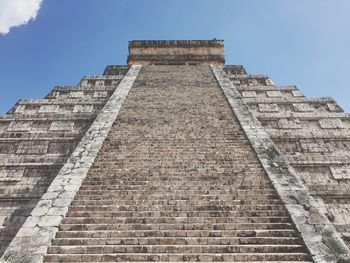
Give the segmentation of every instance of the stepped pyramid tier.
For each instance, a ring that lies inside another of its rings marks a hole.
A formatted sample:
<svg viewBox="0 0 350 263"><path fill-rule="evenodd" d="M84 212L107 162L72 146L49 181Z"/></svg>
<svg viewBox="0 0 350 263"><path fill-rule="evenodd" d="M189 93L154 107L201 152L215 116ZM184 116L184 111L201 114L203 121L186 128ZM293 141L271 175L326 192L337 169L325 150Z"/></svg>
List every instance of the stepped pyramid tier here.
<svg viewBox="0 0 350 263"><path fill-rule="evenodd" d="M1 262L133 262L137 261L210 262L349 262L350 204L350 117L330 98L307 98L294 86L276 86L267 75L251 75L240 65L224 65L223 40L211 40L141 41L129 41L128 66L107 66L102 76L85 76L76 87L55 87L43 100L21 100L5 115L0 117L0 200L2 227L0 234Z"/></svg>
<svg viewBox="0 0 350 263"><path fill-rule="evenodd" d="M224 65L225 61L224 56L224 40L184 40L160 41L156 40L140 41L135 40L129 42L129 47L128 64L135 64L148 65L152 64L169 65L178 65L187 64L192 65L207 64L217 64Z"/></svg>

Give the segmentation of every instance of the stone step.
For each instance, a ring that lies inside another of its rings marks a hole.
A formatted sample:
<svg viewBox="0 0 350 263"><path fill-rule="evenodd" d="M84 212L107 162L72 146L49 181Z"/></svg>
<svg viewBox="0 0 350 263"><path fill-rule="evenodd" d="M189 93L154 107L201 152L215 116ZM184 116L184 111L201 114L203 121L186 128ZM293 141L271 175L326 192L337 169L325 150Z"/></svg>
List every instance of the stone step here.
<svg viewBox="0 0 350 263"><path fill-rule="evenodd" d="M35 141L39 143L47 141L54 142L66 142L70 143L73 140L77 140L78 138L70 136L62 137L57 137L53 135L54 136L48 137L24 137L16 136L15 132L13 136L14 137L8 137L0 136L0 143L8 143L15 144L21 142L27 142L35 140Z"/></svg>
<svg viewBox="0 0 350 263"><path fill-rule="evenodd" d="M212 189L204 189L195 191L191 190L165 191L164 192L144 189L139 191L129 190L120 190L116 191L108 190L83 190L77 194L78 197L89 198L95 198L95 200L100 200L97 198L114 198L118 197L118 201L121 195L126 195L136 196L137 200L141 198L141 194L145 194L142 196L142 200L152 200L154 196L159 200L163 199L168 200L173 197L177 198L180 200L188 200L193 198L202 200L202 198L213 199L217 199L224 198L224 200L233 198L231 197L238 194L243 195L254 195L262 190L254 190L254 189L250 191L245 189L237 189L236 192L229 192L224 190ZM270 193L266 193L269 195L275 195L275 191ZM149 192L152 192L152 195L149 195ZM144 192L148 191L147 195Z"/></svg>
<svg viewBox="0 0 350 263"><path fill-rule="evenodd" d="M104 198L104 200L83 200L79 198L75 199L72 203L73 206L78 205L76 206L87 205L114 205L119 204L117 205L132 206L146 206L144 205L151 206L191 206L230 206L237 207L237 199L227 200L224 199L220 200L215 199L203 200L171 200L173 199L165 200L147 200L143 201L139 200L126 200L121 202L112 198ZM268 208L271 209L271 206ZM241 206L243 205L238 205Z"/></svg>
<svg viewBox="0 0 350 263"><path fill-rule="evenodd" d="M142 194L146 196L151 192L156 195L158 194L160 195L164 194L169 196L174 194L189 195L232 195L230 196L239 195L246 195L257 196L260 194L255 194L254 191L234 189L236 188L232 185L233 186L211 185L212 186L206 185L194 187L183 185L177 186L176 185L172 186L161 187L158 185L148 185L144 186L132 185L87 185L83 184L81 187L82 194L86 193L91 194L97 193L99 190L101 194L108 194L112 192L115 196L129 194L133 195L137 194L140 195ZM263 193L260 195L268 197L276 195L273 193Z"/></svg>
<svg viewBox="0 0 350 263"><path fill-rule="evenodd" d="M205 215L212 212L217 212L219 217L222 213L222 215L229 216L232 211L235 216L235 212L242 211L255 211L278 210L284 210L284 207L281 205L247 205L241 204L243 205L217 206L199 206L194 209L190 206L183 206L180 210L178 206L162 206L163 209L160 210L158 206L141 206L143 205L133 206L116 205L104 206L103 205L97 206L70 206L69 212L105 212L107 211L112 212L115 216L119 213L124 212L126 216L131 213L144 213L146 214L150 212L153 213L152 216L155 216L154 212L158 212L159 216L162 212L164 216L169 213L173 216L175 216L176 212L184 212L189 214L187 215L197 216L196 213L200 213L197 215ZM221 209L215 209L217 208L221 207Z"/></svg>
<svg viewBox="0 0 350 263"><path fill-rule="evenodd" d="M44 166L60 166L64 164L69 156L67 155L47 155L49 154L43 155L8 155L2 154L4 155L0 155L0 166L39 166L37 165Z"/></svg>
<svg viewBox="0 0 350 263"><path fill-rule="evenodd" d="M305 251L304 247L300 245L259 245L253 244L255 245L102 245L92 245L86 246L82 245L76 246L50 246L48 250L48 254L101 254L124 253L301 253Z"/></svg>
<svg viewBox="0 0 350 263"><path fill-rule="evenodd" d="M129 66L113 65L108 65L105 69L103 75L103 77L108 79L109 78L122 78L123 75L125 75L129 68Z"/></svg>
<svg viewBox="0 0 350 263"><path fill-rule="evenodd" d="M178 212L209 212L213 211L220 212L234 212L238 207L234 205L208 205L200 206L192 205L194 206L188 205L177 206L175 205L153 206L142 205L142 204L134 206L116 205L76 205L72 204L70 207L70 212L77 211L114 211L112 212L121 211L126 211L124 212L131 211L144 212L148 211L159 212L165 212L169 211Z"/></svg>
<svg viewBox="0 0 350 263"><path fill-rule="evenodd" d="M109 192L103 191L100 195L96 195L96 192L88 192L90 191L80 193L79 196L83 196L87 198L91 196L95 197L99 197L107 200L117 198L124 196L128 197L130 195L138 197L141 197L142 193L146 200L154 200L159 198L163 196L168 197L162 199L172 200L172 197L176 197L179 200L186 200L193 199L189 197L197 197L201 196L206 197L210 200L220 199L218 198L225 198L222 200L229 200L235 197L253 197L259 196L259 191L237 190L237 193L230 193L226 191L218 189L208 189L210 188L205 189L204 187L198 191L198 195L195 195L191 192L186 192L186 189L170 189L164 192L164 195L161 194L163 191L152 189L157 187L148 187L146 186L139 190L139 195L133 190L117 189L113 192ZM276 194L273 190L269 194L267 190L267 193L260 193L263 197L267 198L271 197L275 200ZM80 201L99 201L99 199L82 199L82 197Z"/></svg>
<svg viewBox="0 0 350 263"><path fill-rule="evenodd" d="M80 92L92 92L92 93L96 91L111 91L116 87L106 86L90 86L90 89L87 89L86 86L55 86L51 91L50 93L56 92L60 92L69 93L82 91ZM48 99L50 99L49 97Z"/></svg>
<svg viewBox="0 0 350 263"><path fill-rule="evenodd" d="M57 86L52 89L51 92L64 92L66 93L77 92L81 91L85 93L85 92L90 93L88 92L103 91L112 91L116 88L115 87L107 86L96 86L91 85L87 86Z"/></svg>
<svg viewBox="0 0 350 263"><path fill-rule="evenodd" d="M117 185L121 184L138 185L145 185L149 184L153 185L162 184L166 184L168 187L172 184L198 184L198 182L203 183L203 185L213 184L213 182L229 185L237 184L237 182L242 181L243 177L240 177L232 175L227 175L207 177L201 178L201 175L195 176L186 176L178 177L174 176L170 177L154 177L146 175L141 177L136 177L131 174L117 173L114 171L109 173L111 177L111 173L115 173L114 177L118 177L114 181L110 180L110 177L104 177L95 178L87 180L85 179L83 183L84 186L93 185L99 186L100 185ZM239 191L245 190L264 191L274 191L270 188L265 188L259 185L251 186L251 189L247 189L246 185L242 185L236 189ZM262 184L263 180L259 180ZM249 178L247 176L243 178ZM65 139L64 137L61 139Z"/></svg>
<svg viewBox="0 0 350 263"><path fill-rule="evenodd" d="M286 154L284 155L290 164L294 166L294 167L299 166L313 166L311 167L320 166L337 165L341 165L350 164L350 155L348 152L344 152L340 153L340 152L336 154L336 155L332 153L320 153L308 154L302 153L298 155Z"/></svg>
<svg viewBox="0 0 350 263"><path fill-rule="evenodd" d="M348 130L339 129L337 130L332 129L331 131L323 130L308 130L304 129L298 130L292 129L294 130L284 130L269 128L266 129L270 136L273 140L278 139L286 139L284 140L293 139L306 139L311 140L309 139L315 140L319 139L347 141L350 140L350 134Z"/></svg>
<svg viewBox="0 0 350 263"><path fill-rule="evenodd" d="M184 197L188 196L209 195L220 196L224 195L229 196L232 198L239 196L246 198L251 197L258 199L268 198L274 199L278 199L277 194L254 194L254 192L244 193L235 192L238 190L232 189L236 191L231 191L223 186L222 189L201 189L197 190L177 189L172 189L170 192L170 189L164 190L151 189L145 190L135 190L115 189L118 187L110 187L110 189L105 189L108 187L98 187L100 189L96 189L97 187L91 187L91 189L86 187L82 186L80 187L85 189L79 189L80 194L97 194L108 195L112 193L114 197L126 196L128 195L145 196L152 194L152 196L164 196L169 198L174 195L184 196Z"/></svg>
<svg viewBox="0 0 350 263"><path fill-rule="evenodd" d="M83 96L83 97L74 98L70 97L71 98L65 98L64 100L54 99L22 99L17 102L17 105L25 105L38 106L40 107L46 105L66 105L64 106L71 105L84 105L91 104L89 105L101 104L105 104L106 100L105 98L91 98Z"/></svg>
<svg viewBox="0 0 350 263"><path fill-rule="evenodd" d="M283 261L283 263L312 263L311 261ZM281 261L269 261L269 263L282 263ZM236 263L242 263L247 262L247 261L233 261ZM261 261L249 261L251 263L261 263ZM164 263L168 261L166 261L156 261L159 263ZM186 262L189 263L193 263L195 262L189 261ZM207 263L209 262L200 261L203 263ZM58 263L58 261L52 261L50 262L54 262ZM69 261L65 263L71 263L73 262ZM87 262L85 261L79 261L85 263ZM88 262L91 263L98 263L96 262ZM126 263L127 262L119 261L120 262ZM131 261L126 261L129 262ZM177 261L180 262L182 261ZM46 260L45 262L47 262ZM131 262L133 262L132 260ZM213 262L215 262L214 260Z"/></svg>
<svg viewBox="0 0 350 263"><path fill-rule="evenodd" d="M306 97L293 97L289 98L281 97L274 97L266 98L261 97L257 97L253 98L244 98L244 100L248 105L252 105L264 103L270 103L268 104L277 103L284 104L282 103L288 104L299 103L314 104L318 104L333 103L334 101L335 100L330 97L322 97L318 98Z"/></svg>
<svg viewBox="0 0 350 263"><path fill-rule="evenodd" d="M294 112L290 111L292 112L277 112L279 113L271 112L256 112L255 115L259 120L265 121L276 120L281 119L296 118L300 120L307 121L313 120L318 121L321 119L335 119L339 118L343 120L349 120L350 116L350 113L342 112L331 112L323 111L325 112L320 111L314 112Z"/></svg>
<svg viewBox="0 0 350 263"><path fill-rule="evenodd" d="M277 210L278 209L283 209L283 205L282 205L275 199L270 199L267 201L271 201L271 204L266 204L266 200L260 204L256 204L253 206L249 203L253 200L245 200L244 204L240 201L242 200L232 199L232 195L223 195L219 196L215 195L200 195L196 196L176 195L175 194L171 196L154 195L150 196L125 196L122 200L120 195L118 198L118 204L123 205L133 205L138 204L157 205L184 204L189 203L191 204L196 203L197 205L206 204L204 205L213 204L228 204L245 207L248 209L258 210L265 209ZM94 202L98 203L102 201L109 202L115 200L116 196L112 193L109 195L87 195L77 194L74 201L78 204L80 202L91 202L91 204ZM256 202L259 200L254 200Z"/></svg>
<svg viewBox="0 0 350 263"><path fill-rule="evenodd" d="M88 187L96 187L97 189L101 187L121 187L121 185L124 187L131 187L136 189L149 188L156 188L161 190L164 189L169 189L181 187L188 187L184 189L194 190L206 188L216 188L220 189L227 186L227 189L231 189L233 187L237 184L237 180L220 180L221 185L218 185L218 182L215 180L205 180L205 179L201 181L197 180L189 181L181 180L183 181L168 180L164 180L140 181L129 181L121 180L118 182L110 182L106 178L104 182L88 182L84 181L83 185L84 189ZM253 190L245 189L239 189L235 188L238 192L249 191L251 192ZM274 189L266 189L265 193L274 193ZM263 193L263 189L257 190L257 194ZM198 182L201 182L201 185L198 185Z"/></svg>
<svg viewBox="0 0 350 263"><path fill-rule="evenodd" d="M186 237L215 237L217 238L222 237L226 238L227 237L231 238L236 237L276 237L274 238L283 237L298 237L298 233L294 230L290 229L283 229L279 230L185 230L187 231L179 230L135 230L131 231L127 230L119 230L115 231L111 230L107 231L96 230L90 231L58 231L56 234L56 238L76 238L80 239L87 238L127 238L138 237L136 238L144 237L148 238L155 237L179 237L177 238Z"/></svg>
<svg viewBox="0 0 350 263"><path fill-rule="evenodd" d="M67 231L83 231L106 230L185 230L183 231L192 230L272 230L293 229L293 225L290 223L216 223L211 224L203 223L195 223L191 224L128 224L67 224L61 224L58 230Z"/></svg>
<svg viewBox="0 0 350 263"><path fill-rule="evenodd" d="M298 244L302 240L298 237L225 237L218 238L212 237L156 237L134 238L129 238L127 237L121 238L62 238L56 238L51 245L56 246L77 246L82 245L86 246L91 245L246 245L250 245L254 244L259 245L275 244L286 245Z"/></svg>
<svg viewBox="0 0 350 263"><path fill-rule="evenodd" d="M211 254L207 253L200 254L196 253L176 254L172 253L163 253L151 254L141 253L133 254L123 253L125 254L106 254L102 255L98 254L67 254L63 255L58 254L46 255L44 258L44 262L119 262L158 261L197 262L199 261L204 262L233 262L241 261L246 262L259 261L257 262L266 261L271 261L286 262L290 261L305 262L305 261L310 262L310 256L306 253L233 253L215 253Z"/></svg>
<svg viewBox="0 0 350 263"><path fill-rule="evenodd" d="M123 178L111 180L105 177L106 178L102 178L91 180L84 180L83 186L92 186L119 185L121 184L131 186L157 186L168 187L176 185L178 186L185 185L193 187L198 186L198 182L201 182L201 186L213 186L213 181L217 184L219 179L222 185L228 186L228 185L232 186L237 184L237 177L219 178L221 179L215 178L211 178L209 177L201 179L202 178L196 178L196 180L186 180L186 178L178 178L174 177L170 178L163 178L163 181L156 178L147 178L145 177L140 180L133 178L128 178L127 180ZM236 189L239 191L253 191L250 189ZM267 193L275 191L272 189L267 189L265 190ZM259 189L259 191L263 192L263 189Z"/></svg>
<svg viewBox="0 0 350 263"><path fill-rule="evenodd" d="M249 86L241 85L243 86L237 85L236 87L238 91L258 91L262 92L271 91L280 91L283 95L283 92L294 91L298 91L298 89L296 86L292 85L281 85L261 86L257 85Z"/></svg>
<svg viewBox="0 0 350 263"><path fill-rule="evenodd" d="M74 210L71 207L70 210L67 214L67 217L91 217L99 216L103 217L104 213L108 213L107 216L109 217L118 218L116 217L125 218L156 217L160 218L163 217L184 217L188 218L199 217L209 217L214 218L219 217L232 217L243 216L247 217L254 216L264 216L264 214L260 214L259 211L223 211L218 211L214 210L208 211L111 211L107 209L103 211L99 210L93 211L81 211L80 209ZM271 211L271 214L265 216L286 216L285 212L283 211Z"/></svg>
<svg viewBox="0 0 350 263"><path fill-rule="evenodd" d="M95 113L77 113L73 114L70 112L66 114L62 112L58 112L57 114L50 113L34 114L36 115L26 114L19 114L21 115L14 114L0 115L0 123L13 121L20 122L34 122L32 121L46 123L54 121L56 122L59 121L65 121L69 122L74 121L84 121L88 122L94 119L98 115Z"/></svg>
<svg viewBox="0 0 350 263"><path fill-rule="evenodd" d="M276 217L271 216L269 217L147 217L133 217L125 218L91 217L67 217L62 220L62 224L127 224L183 224L206 223L266 223L286 223L290 221L290 217Z"/></svg>
<svg viewBox="0 0 350 263"><path fill-rule="evenodd" d="M71 130L73 131L56 131L52 132L48 131L27 131L23 132L19 131L13 131L9 132L1 131L0 136L1 140L13 139L13 140L17 139L22 140L20 139L31 140L39 139L43 140L53 138L66 140L74 139L74 140L78 139L82 136L81 133L76 130Z"/></svg>
<svg viewBox="0 0 350 263"><path fill-rule="evenodd" d="M266 216L264 217L273 216L287 216L287 213L281 209L277 210L269 209L265 209L255 210L245 206L237 206L237 209L227 212L214 211L218 213L215 213L210 212L204 212L209 213L212 218L214 216L219 217L221 216L226 217L230 216L247 217ZM149 214L153 215L152 218L154 218L155 213L152 213L152 211L142 211L128 212L120 211L122 212L100 211L69 211L65 217L81 217L98 218L133 217L137 217L135 216L141 217L142 214L148 215ZM200 215L204 215L203 212L186 212L187 217L197 217ZM169 212L159 212L159 217L165 217L170 214L175 218L176 212L173 213L168 211Z"/></svg>
<svg viewBox="0 0 350 263"><path fill-rule="evenodd" d="M203 184L199 185L194 183L183 184L185 183L178 184L176 183L172 184L168 184L164 183L163 185L156 184L155 182L152 184L141 185L135 184L136 185L130 184L120 184L116 185L106 184L90 185L86 185L85 183L81 186L82 190L86 190L90 189L97 190L102 189L106 190L127 191L137 191L150 192L148 191L157 192L165 192L170 190L174 191L178 190L182 191L187 190L194 191L199 190L217 190L215 191L221 190L227 192L233 191L231 190L236 190L235 195L246 195L271 197L275 197L275 192L271 190L267 190L265 193L261 191L256 193L248 190L237 190L234 185L223 185Z"/></svg>

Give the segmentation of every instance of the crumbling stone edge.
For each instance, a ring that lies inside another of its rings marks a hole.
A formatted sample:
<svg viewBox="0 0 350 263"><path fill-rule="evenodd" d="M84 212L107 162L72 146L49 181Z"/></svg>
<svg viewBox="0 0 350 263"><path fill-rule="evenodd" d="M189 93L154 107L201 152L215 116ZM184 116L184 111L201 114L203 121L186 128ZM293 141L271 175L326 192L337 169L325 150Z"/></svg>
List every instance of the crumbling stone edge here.
<svg viewBox="0 0 350 263"><path fill-rule="evenodd" d="M67 212L69 206L80 187L82 182L86 175L114 122L131 88L141 69L141 65L133 65L129 70L107 102L93 123L67 161L49 187L18 232L2 256L0 262L23 263L38 263L43 261L43 257L46 253L48 248L58 229L59 224Z"/></svg>
<svg viewBox="0 0 350 263"><path fill-rule="evenodd" d="M293 168L287 162L283 155L278 149L263 127L250 110L248 105L244 102L241 96L222 68L222 66L216 65L210 65L211 68L232 109L240 123L270 180L279 195L310 253L313 259L316 263L341 263L350 262L350 251L332 224L325 215L321 212L320 208L313 198L310 196L309 192L297 175Z"/></svg>

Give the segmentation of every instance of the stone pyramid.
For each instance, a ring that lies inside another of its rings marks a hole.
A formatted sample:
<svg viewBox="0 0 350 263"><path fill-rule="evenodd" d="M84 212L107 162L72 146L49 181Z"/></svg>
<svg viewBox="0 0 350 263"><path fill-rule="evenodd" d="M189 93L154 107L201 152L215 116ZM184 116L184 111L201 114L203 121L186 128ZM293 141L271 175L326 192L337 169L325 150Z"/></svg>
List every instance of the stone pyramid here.
<svg viewBox="0 0 350 263"><path fill-rule="evenodd" d="M56 87L42 100L20 100L7 114L0 117L0 234L1 262L25 263L54 262L133 262L137 261L216 262L350 262L350 115L342 110L332 98L307 98L294 86L277 86L267 75L250 75L241 65L225 65L223 40L141 41L129 41L128 66L107 66L102 76L84 76L77 86Z"/></svg>

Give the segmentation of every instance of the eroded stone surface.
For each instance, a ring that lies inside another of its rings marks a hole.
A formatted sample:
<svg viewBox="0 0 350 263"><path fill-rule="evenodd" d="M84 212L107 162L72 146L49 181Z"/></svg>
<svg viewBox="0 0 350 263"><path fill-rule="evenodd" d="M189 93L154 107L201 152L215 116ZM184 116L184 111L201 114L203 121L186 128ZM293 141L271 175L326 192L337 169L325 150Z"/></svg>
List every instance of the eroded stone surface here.
<svg viewBox="0 0 350 263"><path fill-rule="evenodd" d="M305 242L312 254L315 262L336 262L350 257L349 251L334 228L342 232L348 232L349 218L349 188L344 180L347 173L346 169L348 161L350 148L348 142L350 136L348 123L349 115L342 113L338 107L334 106L334 101L330 98L305 98L295 87L291 88L279 87L266 83L257 85L254 81L247 82L241 80L255 77L249 75L244 77L232 75L225 76L217 66L215 70L224 86L241 123L269 174L281 197L288 209L298 229L302 234ZM279 112L260 112L261 103L279 106ZM256 92L257 96L253 98L248 98L243 95L247 90ZM280 97L271 97L271 90L279 91ZM317 202L310 197L309 192L316 198ZM302 179L308 189L303 188ZM231 80L231 84L227 83L227 78ZM337 181L343 180L340 185ZM274 161L277 156L279 161ZM329 220L335 223L333 226ZM270 136L276 145L271 141ZM293 168L288 165L293 164Z"/></svg>
<svg viewBox="0 0 350 263"><path fill-rule="evenodd" d="M4 253L1 260L13 263L35 263L42 262L43 256L46 252L47 248L58 229L59 224L66 213L68 208L95 158L95 157L116 117L141 67L139 66L132 66L128 72L109 99L86 133L64 165L34 208L30 213L30 215L19 230Z"/></svg>
<svg viewBox="0 0 350 263"><path fill-rule="evenodd" d="M144 66L128 96L113 126L60 226L45 258L45 262L153 261L255 261L288 260L297 262L310 259L284 207L273 189L244 133L220 89L209 66Z"/></svg>

